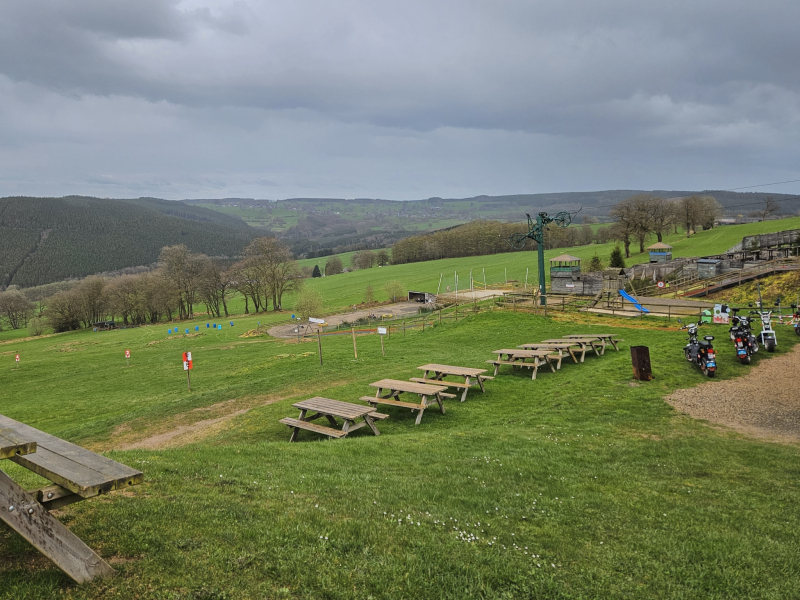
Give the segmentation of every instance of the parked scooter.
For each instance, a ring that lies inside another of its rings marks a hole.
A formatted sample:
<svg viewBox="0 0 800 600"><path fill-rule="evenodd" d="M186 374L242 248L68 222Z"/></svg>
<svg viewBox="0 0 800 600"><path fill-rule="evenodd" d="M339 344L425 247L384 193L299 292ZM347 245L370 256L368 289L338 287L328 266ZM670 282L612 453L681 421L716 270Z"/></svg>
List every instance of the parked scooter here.
<svg viewBox="0 0 800 600"><path fill-rule="evenodd" d="M742 364L750 364L752 355L758 352L759 348L757 339L752 333L749 319L743 316L739 317L736 313L742 309L738 308L731 308L730 311L734 314L732 319L733 325L729 328L730 337L734 344L737 355Z"/></svg>
<svg viewBox="0 0 800 600"><path fill-rule="evenodd" d="M704 336L703 340L698 340L698 336L697 332L702 323L684 325L681 329L687 329L689 337L687 339L689 343L684 347L684 351L686 360L699 366L706 377L714 377L717 368L716 361L716 354L711 343L715 336ZM678 321L682 324L682 319Z"/></svg>
<svg viewBox="0 0 800 600"><path fill-rule="evenodd" d="M792 304L791 306L793 310L793 316L791 321L791 325L792 325L796 334L800 337L800 309L797 304Z"/></svg>
<svg viewBox="0 0 800 600"><path fill-rule="evenodd" d="M756 314L760 316L762 330L759 335L762 344L766 349L770 353L774 352L777 344L777 339L776 334L772 326L771 319L772 311L763 310L763 304L760 289L760 285L757 283L759 299L757 305L758 310L754 311L750 311L750 314ZM752 307L752 303L748 306Z"/></svg>

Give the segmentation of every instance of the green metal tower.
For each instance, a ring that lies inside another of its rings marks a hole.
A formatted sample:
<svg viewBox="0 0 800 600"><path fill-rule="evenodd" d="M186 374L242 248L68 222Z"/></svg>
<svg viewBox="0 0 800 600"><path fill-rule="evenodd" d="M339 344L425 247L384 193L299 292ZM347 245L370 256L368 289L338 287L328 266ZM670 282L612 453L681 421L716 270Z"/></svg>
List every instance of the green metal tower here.
<svg viewBox="0 0 800 600"><path fill-rule="evenodd" d="M527 239L532 239L537 243L538 255L538 275L540 294L540 301L541 305L546 305L546 278L544 256L544 229L547 224L551 223L555 223L560 227L566 227L570 225L572 220L572 215L568 212L560 212L552 218L545 212L541 212L537 215L535 223L529 214L526 214L528 221L528 227L529 231L526 233L517 233L511 236L510 241L511 245L516 249L521 249L525 246Z"/></svg>

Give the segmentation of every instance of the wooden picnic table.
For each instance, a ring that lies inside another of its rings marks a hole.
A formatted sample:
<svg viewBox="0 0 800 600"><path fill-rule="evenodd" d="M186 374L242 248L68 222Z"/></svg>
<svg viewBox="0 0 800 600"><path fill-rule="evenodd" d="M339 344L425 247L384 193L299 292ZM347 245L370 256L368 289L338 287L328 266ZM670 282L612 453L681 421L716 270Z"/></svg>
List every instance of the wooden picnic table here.
<svg viewBox="0 0 800 600"><path fill-rule="evenodd" d="M463 389L461 399L462 403L466 398L469 388L477 383L480 387L481 391L485 393L484 380L494 378L484 375L487 369L482 369L436 364L427 364L417 368L424 371L423 378L411 378L411 381L422 383L429 383L435 385L444 385L452 388ZM463 377L463 383L444 380L445 376Z"/></svg>
<svg viewBox="0 0 800 600"><path fill-rule="evenodd" d="M605 334L573 334L563 336L567 339L578 338L596 338L600 340L603 344L603 354L606 343L611 344L617 352L619 350L618 343L625 340L619 339L615 339L614 334Z"/></svg>
<svg viewBox="0 0 800 600"><path fill-rule="evenodd" d="M415 382L390 379L383 379L368 385L377 388L376 397L362 396L361 400L367 401L372 405L383 404L408 408L418 411L415 424L419 424L426 408L437 402L442 414L446 414L442 399L446 397L456 397L445 393L446 385L434 385ZM415 403L398 400L401 393L417 394L420 398L419 402ZM434 401L428 401L432 397Z"/></svg>
<svg viewBox="0 0 800 600"><path fill-rule="evenodd" d="M604 354L604 349L605 345L603 341L596 337L591 337L579 338L575 338L563 339L555 339L545 340L541 343L571 343L578 344L581 348L582 353L585 355L586 351L590 346L597 356Z"/></svg>
<svg viewBox="0 0 800 600"><path fill-rule="evenodd" d="M373 420L389 416L376 413L373 407L349 403L322 397L315 397L292 404L294 407L300 409L299 419L287 418L281 419L280 422L292 428L290 442L296 441L300 429L305 429L326 435L333 438L340 438L345 437L350 433L365 426L369 427L375 436L380 434ZM326 418L332 427L328 427L311 422L322 417ZM340 430L338 424L336 418L343 419L343 424ZM360 422L356 423L356 419L364 419ZM312 410L312 415L306 414Z"/></svg>
<svg viewBox="0 0 800 600"><path fill-rule="evenodd" d="M517 348L536 350L547 350L559 353L558 354L557 370L561 368L561 364L565 350L577 365L579 361L575 354L575 350L577 349L581 351L581 357L580 362L583 362L583 360L585 353L580 345L572 342L556 343L558 342L548 343L541 342L537 343L523 344Z"/></svg>
<svg viewBox="0 0 800 600"><path fill-rule="evenodd" d="M493 354L499 354L498 359L487 361L487 363L494 364L496 377L500 365L510 365L513 367L523 367L532 369L532 380L536 379L538 369L541 365L546 364L550 367L552 372L556 371L552 363L558 360L558 355L546 350L510 349L493 350ZM527 359L533 359L533 362L526 362Z"/></svg>
<svg viewBox="0 0 800 600"><path fill-rule="evenodd" d="M112 575L114 571L105 561L53 516L48 511L104 493L141 483L143 479L142 472L70 443L4 416L0 414L0 459L7 459L49 480L54 484L28 493L0 469L0 519L7 524L52 561L76 582L81 583L100 577Z"/></svg>

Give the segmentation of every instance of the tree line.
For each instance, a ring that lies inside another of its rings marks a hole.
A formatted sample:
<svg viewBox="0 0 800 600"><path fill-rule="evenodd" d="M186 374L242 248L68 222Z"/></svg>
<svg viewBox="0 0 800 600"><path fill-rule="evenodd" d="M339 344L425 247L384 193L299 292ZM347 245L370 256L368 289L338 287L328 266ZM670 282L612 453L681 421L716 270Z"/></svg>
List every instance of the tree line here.
<svg viewBox="0 0 800 600"><path fill-rule="evenodd" d="M302 287L302 274L286 244L274 238L260 237L252 241L245 249L243 259L228 267L204 254L191 252L185 245L166 246L159 253L158 269L145 273L124 275L111 279L95 276L83 280L70 289L59 291L51 297L40 299L40 308L55 331L64 331L93 326L97 322L119 318L124 326L192 318L201 306L209 317L228 316L228 303L233 295L239 293L245 298L245 313L267 311L271 305L273 310L281 310L284 294Z"/></svg>

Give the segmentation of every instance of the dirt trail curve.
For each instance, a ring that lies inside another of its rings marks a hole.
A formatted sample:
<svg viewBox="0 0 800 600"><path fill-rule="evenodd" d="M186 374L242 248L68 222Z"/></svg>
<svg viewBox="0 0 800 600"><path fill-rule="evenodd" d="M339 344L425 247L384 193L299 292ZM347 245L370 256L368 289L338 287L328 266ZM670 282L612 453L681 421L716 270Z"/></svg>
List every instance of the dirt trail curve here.
<svg viewBox="0 0 800 600"><path fill-rule="evenodd" d="M373 314L378 316L386 314L390 314L395 316L415 316L422 304L415 301L397 303L354 311L325 317L326 323L334 326L346 321L351 323L361 318L365 318ZM273 337L280 338L293 338L297 336L297 323L287 323L289 324L276 325L268 330L268 334ZM306 327L301 324L300 334L304 333ZM316 332L316 327L312 325L312 331Z"/></svg>
<svg viewBox="0 0 800 600"><path fill-rule="evenodd" d="M781 442L800 442L800 346L796 346L793 350L784 355L762 360L745 375L732 380L704 383L694 388L678 390L665 398L676 409L693 417L724 425L750 436Z"/></svg>

